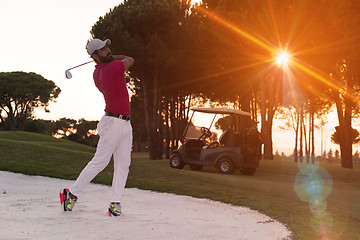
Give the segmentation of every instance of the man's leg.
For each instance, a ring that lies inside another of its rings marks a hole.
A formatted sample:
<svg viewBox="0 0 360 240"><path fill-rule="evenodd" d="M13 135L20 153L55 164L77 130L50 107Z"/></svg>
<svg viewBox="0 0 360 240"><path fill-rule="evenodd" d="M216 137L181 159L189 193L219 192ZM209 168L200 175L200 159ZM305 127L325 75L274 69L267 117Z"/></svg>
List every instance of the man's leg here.
<svg viewBox="0 0 360 240"><path fill-rule="evenodd" d="M130 121L125 121L121 120L123 121L122 128L122 138L118 146L114 152L114 174L112 184L111 193L111 197L110 202L117 203L121 202L121 200L129 172L129 168L131 160L132 138L132 129Z"/></svg>
<svg viewBox="0 0 360 240"><path fill-rule="evenodd" d="M89 184L92 179L107 166L110 160L112 155L121 139L121 135L116 132L117 125L115 121L119 119L107 116L104 116L101 120L98 125L98 130L100 137L94 157L92 159L82 171L75 182L70 188L70 193L76 196L80 195L85 187Z"/></svg>

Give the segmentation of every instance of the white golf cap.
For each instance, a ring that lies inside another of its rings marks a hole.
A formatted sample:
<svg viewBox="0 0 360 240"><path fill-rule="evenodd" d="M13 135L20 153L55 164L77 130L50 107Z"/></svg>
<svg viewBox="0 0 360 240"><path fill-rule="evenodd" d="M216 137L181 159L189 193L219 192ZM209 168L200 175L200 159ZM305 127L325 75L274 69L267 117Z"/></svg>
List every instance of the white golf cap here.
<svg viewBox="0 0 360 240"><path fill-rule="evenodd" d="M104 41L103 41L99 39L96 38L92 40L87 44L87 51L90 56L97 50L101 49L102 48L106 45L110 45L111 44L111 40L107 39Z"/></svg>

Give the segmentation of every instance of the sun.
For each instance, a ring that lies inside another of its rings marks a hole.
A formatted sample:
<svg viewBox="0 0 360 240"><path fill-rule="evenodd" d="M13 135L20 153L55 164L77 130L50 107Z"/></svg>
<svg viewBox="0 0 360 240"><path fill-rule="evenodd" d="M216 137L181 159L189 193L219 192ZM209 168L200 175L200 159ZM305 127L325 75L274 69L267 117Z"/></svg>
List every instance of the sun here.
<svg viewBox="0 0 360 240"><path fill-rule="evenodd" d="M198 4L199 4L203 1L201 0L191 0L191 5Z"/></svg>
<svg viewBox="0 0 360 240"><path fill-rule="evenodd" d="M288 63L289 61L290 55L285 51L281 51L276 58L276 63L279 65L284 65Z"/></svg>

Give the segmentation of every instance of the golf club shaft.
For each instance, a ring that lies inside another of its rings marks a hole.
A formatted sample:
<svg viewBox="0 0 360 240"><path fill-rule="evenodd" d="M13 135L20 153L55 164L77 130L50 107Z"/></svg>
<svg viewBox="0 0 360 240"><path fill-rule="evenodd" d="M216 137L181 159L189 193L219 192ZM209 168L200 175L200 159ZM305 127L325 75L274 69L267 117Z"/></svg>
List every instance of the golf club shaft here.
<svg viewBox="0 0 360 240"><path fill-rule="evenodd" d="M70 68L66 70L70 70L84 65L89 63L93 62L92 59L91 61L81 64L71 68Z"/></svg>

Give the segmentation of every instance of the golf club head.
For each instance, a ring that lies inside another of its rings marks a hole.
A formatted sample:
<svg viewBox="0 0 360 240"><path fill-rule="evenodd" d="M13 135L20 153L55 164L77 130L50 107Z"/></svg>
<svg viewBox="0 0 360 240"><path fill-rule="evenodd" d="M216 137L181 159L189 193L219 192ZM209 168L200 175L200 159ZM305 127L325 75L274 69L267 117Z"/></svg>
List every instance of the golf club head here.
<svg viewBox="0 0 360 240"><path fill-rule="evenodd" d="M65 75L67 79L71 79L72 77L72 75L69 69L65 71Z"/></svg>

